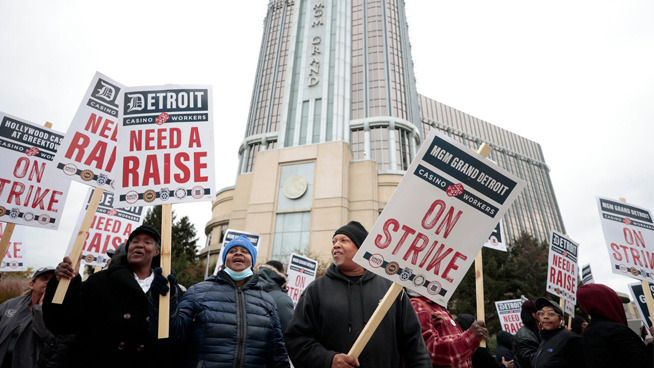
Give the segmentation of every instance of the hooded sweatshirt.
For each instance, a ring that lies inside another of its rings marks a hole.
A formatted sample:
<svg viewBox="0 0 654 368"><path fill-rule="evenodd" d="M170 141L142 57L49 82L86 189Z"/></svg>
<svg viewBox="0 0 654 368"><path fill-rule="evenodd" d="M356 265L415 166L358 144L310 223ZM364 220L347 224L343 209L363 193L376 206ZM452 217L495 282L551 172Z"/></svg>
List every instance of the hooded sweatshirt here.
<svg viewBox="0 0 654 368"><path fill-rule="evenodd" d="M653 359L654 354L652 344L645 345L638 335L627 326L627 320L622 302L617 294L607 286L600 284L589 284L578 287L577 297L580 305L592 318L582 335L583 348L586 359L586 366L595 368L612 367L646 367L650 368L654 366Z"/></svg>
<svg viewBox="0 0 654 368"><path fill-rule="evenodd" d="M332 358L339 353L347 354L392 283L366 270L360 277L347 277L333 263L324 276L317 279L306 288L296 307L293 317L285 335L288 351L295 368L331 367ZM424 341L421 335L421 328L418 319L407 295L401 293L390 308L358 359L362 367L402 367L402 359L406 367L419 368L430 368L431 364Z"/></svg>

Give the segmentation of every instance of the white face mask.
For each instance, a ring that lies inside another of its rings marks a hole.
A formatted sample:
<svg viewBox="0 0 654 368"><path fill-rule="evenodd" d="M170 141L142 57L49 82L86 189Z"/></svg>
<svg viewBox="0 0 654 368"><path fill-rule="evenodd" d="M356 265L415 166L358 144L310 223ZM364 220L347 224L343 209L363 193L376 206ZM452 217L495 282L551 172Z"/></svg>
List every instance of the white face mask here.
<svg viewBox="0 0 654 368"><path fill-rule="evenodd" d="M244 279L253 275L253 273L252 268L248 267L248 268L242 271L235 271L226 266L225 265L224 270L234 281L240 281Z"/></svg>

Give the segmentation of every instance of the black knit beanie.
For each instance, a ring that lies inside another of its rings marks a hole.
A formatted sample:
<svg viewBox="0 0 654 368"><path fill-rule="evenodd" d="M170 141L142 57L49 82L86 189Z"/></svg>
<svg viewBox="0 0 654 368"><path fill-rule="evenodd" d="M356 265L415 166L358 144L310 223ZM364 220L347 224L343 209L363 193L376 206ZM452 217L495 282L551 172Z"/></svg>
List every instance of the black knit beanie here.
<svg viewBox="0 0 654 368"><path fill-rule="evenodd" d="M342 234L348 236L355 244L359 249L366 237L367 237L368 233L364 227L360 223L356 221L352 221L338 229L334 234L334 236L338 234Z"/></svg>

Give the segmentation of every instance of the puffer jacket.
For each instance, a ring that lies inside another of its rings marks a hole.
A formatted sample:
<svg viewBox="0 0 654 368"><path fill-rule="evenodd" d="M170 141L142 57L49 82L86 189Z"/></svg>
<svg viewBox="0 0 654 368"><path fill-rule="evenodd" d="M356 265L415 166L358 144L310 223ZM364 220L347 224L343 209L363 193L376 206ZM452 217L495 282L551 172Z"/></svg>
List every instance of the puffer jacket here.
<svg viewBox="0 0 654 368"><path fill-rule="evenodd" d="M258 275L253 275L242 287L237 287L234 282L223 270L216 275L189 288L177 306L171 297L170 320L170 337L185 345L186 350L182 353L180 367L196 368L201 367L241 367L245 368L264 367L290 367L275 303L271 296L257 285ZM156 298L150 298L150 326L157 325L158 308Z"/></svg>

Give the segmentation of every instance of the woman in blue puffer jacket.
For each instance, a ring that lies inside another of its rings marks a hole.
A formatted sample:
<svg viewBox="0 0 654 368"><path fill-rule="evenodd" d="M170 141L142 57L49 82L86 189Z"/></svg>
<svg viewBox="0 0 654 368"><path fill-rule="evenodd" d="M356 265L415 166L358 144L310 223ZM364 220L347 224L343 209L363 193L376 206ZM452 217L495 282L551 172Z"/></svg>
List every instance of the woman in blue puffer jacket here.
<svg viewBox="0 0 654 368"><path fill-rule="evenodd" d="M183 344L185 350L180 353L180 367L196 368L201 367L241 367L245 368L264 367L290 367L275 303L271 296L257 285L258 277L253 274L252 267L256 260L257 251L247 237L239 236L227 244L222 253L224 268L216 275L189 288L177 306L174 302L175 298L171 296L170 321L170 337ZM150 298L150 332L155 333L158 315L158 294ZM153 289L162 290L161 295L168 291L167 280L158 272L153 283ZM167 278L172 285L175 281L174 276Z"/></svg>

